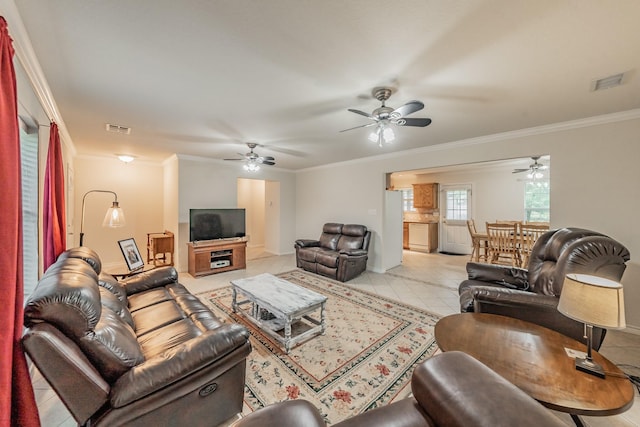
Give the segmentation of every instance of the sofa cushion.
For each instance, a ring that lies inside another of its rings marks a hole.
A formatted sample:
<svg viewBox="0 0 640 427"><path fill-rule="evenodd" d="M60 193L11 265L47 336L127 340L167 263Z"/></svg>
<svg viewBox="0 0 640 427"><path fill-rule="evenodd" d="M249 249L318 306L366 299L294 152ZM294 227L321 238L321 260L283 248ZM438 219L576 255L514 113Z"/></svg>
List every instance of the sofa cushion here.
<svg viewBox="0 0 640 427"><path fill-rule="evenodd" d="M114 294L120 301L125 302L127 301L127 295L125 290L123 286L111 275L105 272L101 272L98 277L98 285L108 290Z"/></svg>
<svg viewBox="0 0 640 427"><path fill-rule="evenodd" d="M299 248L298 251L298 258L301 260L314 263L316 262L317 253L321 251L321 247L310 247L306 248Z"/></svg>
<svg viewBox="0 0 640 427"><path fill-rule="evenodd" d="M173 299L169 292L163 287L153 289L143 292L131 295L128 296L128 303L130 312L133 313L139 310L165 301L169 301Z"/></svg>
<svg viewBox="0 0 640 427"><path fill-rule="evenodd" d="M320 247L331 250L336 250L338 241L341 235L339 234L332 234L323 232L320 237L319 241L320 243Z"/></svg>
<svg viewBox="0 0 640 427"><path fill-rule="evenodd" d="M355 249L363 249L364 239L367 231L366 227L362 225L352 224L345 224L342 229L342 235L339 240L337 246L337 251L347 251Z"/></svg>
<svg viewBox="0 0 640 427"><path fill-rule="evenodd" d="M70 258L80 259L90 265L97 274L100 274L102 265L101 266L101 261L97 253L93 250L87 247L75 247L67 250L62 253L57 259L58 261Z"/></svg>
<svg viewBox="0 0 640 427"><path fill-rule="evenodd" d="M131 368L143 362L144 357L139 343L132 328L120 318L120 316L107 307L103 307L100 320L94 329L86 333L77 343L108 382L112 383Z"/></svg>
<svg viewBox="0 0 640 427"><path fill-rule="evenodd" d="M338 263L339 253L340 252L323 250L316 253L316 262L324 266L332 268L336 268Z"/></svg>
<svg viewBox="0 0 640 427"><path fill-rule="evenodd" d="M107 307L115 313L126 323L133 328L134 324L132 317L125 303L119 300L116 295L115 295L108 290L102 287L99 287L100 295L101 299L101 303L103 307Z"/></svg>
<svg viewBox="0 0 640 427"><path fill-rule="evenodd" d="M179 320L184 319L184 313L182 312L174 301L166 301L132 312L132 316L135 324L135 334L139 337L145 334Z"/></svg>

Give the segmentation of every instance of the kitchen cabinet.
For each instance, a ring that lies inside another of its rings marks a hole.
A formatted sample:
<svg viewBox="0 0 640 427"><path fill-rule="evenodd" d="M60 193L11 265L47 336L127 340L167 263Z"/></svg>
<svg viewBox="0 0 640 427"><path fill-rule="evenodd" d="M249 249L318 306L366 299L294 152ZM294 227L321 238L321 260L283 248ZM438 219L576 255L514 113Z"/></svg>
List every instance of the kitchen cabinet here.
<svg viewBox="0 0 640 427"><path fill-rule="evenodd" d="M435 252L438 247L438 223L409 223L409 249L411 250L423 252Z"/></svg>
<svg viewBox="0 0 640 427"><path fill-rule="evenodd" d="M438 183L422 183L420 184L413 184L413 202L414 208L427 209L438 209Z"/></svg>

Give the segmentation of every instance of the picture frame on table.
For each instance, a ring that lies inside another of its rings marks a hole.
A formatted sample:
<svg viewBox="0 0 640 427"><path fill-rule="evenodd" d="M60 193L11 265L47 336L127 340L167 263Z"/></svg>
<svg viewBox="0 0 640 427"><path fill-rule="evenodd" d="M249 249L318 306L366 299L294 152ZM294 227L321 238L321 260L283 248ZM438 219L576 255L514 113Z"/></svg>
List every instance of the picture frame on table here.
<svg viewBox="0 0 640 427"><path fill-rule="evenodd" d="M144 262L142 257L140 253L134 238L130 238L126 239L117 241L120 248L130 271L141 269L144 267Z"/></svg>

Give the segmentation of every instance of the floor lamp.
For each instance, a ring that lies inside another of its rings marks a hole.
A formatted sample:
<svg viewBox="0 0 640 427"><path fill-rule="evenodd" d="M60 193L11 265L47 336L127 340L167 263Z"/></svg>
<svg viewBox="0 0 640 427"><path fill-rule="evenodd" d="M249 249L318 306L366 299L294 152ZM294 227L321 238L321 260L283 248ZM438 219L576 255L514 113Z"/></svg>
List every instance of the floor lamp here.
<svg viewBox="0 0 640 427"><path fill-rule="evenodd" d="M114 200L111 207L107 211L103 223L103 227L121 227L125 225L125 219L123 211L119 206L117 199L117 195L115 192L107 190L90 190L84 194L82 201L82 213L81 217L80 240L80 246L83 246L84 235L83 226L84 228L85 210L85 198L91 193L108 193L113 194Z"/></svg>

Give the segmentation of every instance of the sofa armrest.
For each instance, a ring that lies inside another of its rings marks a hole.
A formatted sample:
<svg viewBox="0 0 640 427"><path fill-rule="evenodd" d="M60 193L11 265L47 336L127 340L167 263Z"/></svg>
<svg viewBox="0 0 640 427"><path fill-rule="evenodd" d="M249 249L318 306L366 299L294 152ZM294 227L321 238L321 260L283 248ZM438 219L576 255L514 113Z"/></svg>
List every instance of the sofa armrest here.
<svg viewBox="0 0 640 427"><path fill-rule="evenodd" d="M319 247L320 245L320 241L316 240L306 239L299 239L295 241L295 247Z"/></svg>
<svg viewBox="0 0 640 427"><path fill-rule="evenodd" d="M466 289L464 294L469 293L467 296L473 299L473 311L479 313L487 313L501 315L519 319L551 329L580 342L584 342L584 324L569 318L561 313L557 309L559 298L554 296L544 295L523 291L486 286ZM593 347L596 351L600 348L606 333L606 329L593 327Z"/></svg>
<svg viewBox="0 0 640 427"><path fill-rule="evenodd" d="M530 396L480 362L464 352L453 351L437 355L417 366L412 375L411 386L415 398L438 426L545 426L552 427L566 426L563 422Z"/></svg>
<svg viewBox="0 0 640 427"><path fill-rule="evenodd" d="M221 360L227 355L244 346L246 350L237 354L238 361L243 359L250 353L249 334L246 328L238 324L228 324L216 329L208 331L199 336L144 362L130 370L117 380L111 391L111 402L114 408L121 407L171 385L199 370Z"/></svg>
<svg viewBox="0 0 640 427"><path fill-rule="evenodd" d="M524 290L529 289L528 275L528 271L520 268L503 266L488 264L469 262L466 266L469 280L481 281L498 284L507 288Z"/></svg>
<svg viewBox="0 0 640 427"><path fill-rule="evenodd" d="M165 267L161 267L131 276L120 281L123 285L126 291L127 295L133 294L174 283L178 281L178 274L175 268L171 266L167 266Z"/></svg>

